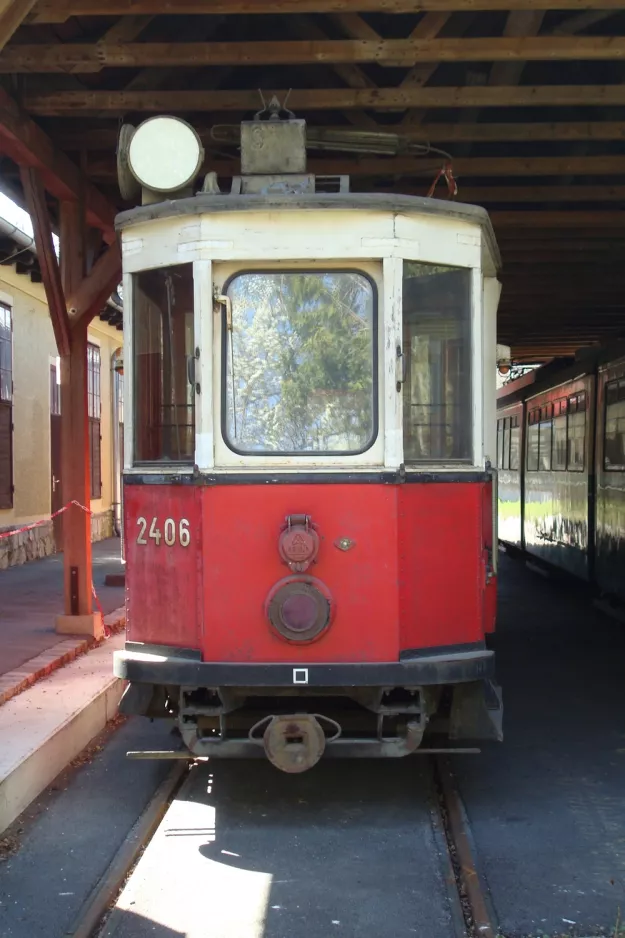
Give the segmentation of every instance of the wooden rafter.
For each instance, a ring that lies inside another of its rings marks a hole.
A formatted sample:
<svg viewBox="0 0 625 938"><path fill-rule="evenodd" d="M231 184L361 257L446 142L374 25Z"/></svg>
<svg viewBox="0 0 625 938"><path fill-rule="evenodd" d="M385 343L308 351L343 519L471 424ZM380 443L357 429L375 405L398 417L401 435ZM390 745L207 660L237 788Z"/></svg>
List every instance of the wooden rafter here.
<svg viewBox="0 0 625 938"><path fill-rule="evenodd" d="M508 211L492 213L491 218L495 228L509 228L516 229L527 228L533 231L541 228L550 227L558 230L569 228L580 230L586 228L594 228L598 230L621 229L625 232L625 213L616 211L572 211L547 211Z"/></svg>
<svg viewBox="0 0 625 938"><path fill-rule="evenodd" d="M122 272L121 254L118 242L113 242L96 262L87 276L82 279L75 290L67 297L67 307L72 324L86 318L88 322L97 315L121 280Z"/></svg>
<svg viewBox="0 0 625 938"><path fill-rule="evenodd" d="M555 176L570 173L577 175L625 175L625 155L590 157L467 157L454 159L454 171L461 181L463 177L525 176ZM341 175L376 177L395 176L431 176L441 167L441 158L400 156L387 158L370 158L308 159L308 170L319 175ZM220 176L229 177L239 172L238 161L213 160L209 158L202 171L214 171ZM112 178L115 173L114 161L107 159L99 161L93 160L88 164L89 174L96 178ZM557 197L554 189L553 198Z"/></svg>
<svg viewBox="0 0 625 938"><path fill-rule="evenodd" d="M399 141L426 143L473 141L479 142L532 141L625 140L625 121L506 123L429 123L416 126L376 126L376 130L383 133L396 134ZM70 150L85 147L92 150L113 150L117 140L117 127L107 126L59 130L56 138L61 146ZM193 124L207 148L212 144L211 127L203 121ZM328 127L310 126L309 131L309 140L313 139L316 132L336 133L337 126ZM372 131L370 125L354 125L350 130L366 132ZM311 146L311 155L316 151Z"/></svg>
<svg viewBox="0 0 625 938"><path fill-rule="evenodd" d="M429 12L424 15L413 31L410 38L415 39L427 40L435 38L447 23L452 14L447 12ZM439 63L414 64L402 80L401 87L424 87L435 73ZM406 112L401 123L405 126L416 125L426 118L426 109L411 109ZM465 25L470 21L465 17Z"/></svg>
<svg viewBox="0 0 625 938"><path fill-rule="evenodd" d="M468 107L554 107L587 106L620 106L625 104L625 85L560 85L503 87L447 87L350 89L295 89L290 92L289 107L295 111L370 108L395 110L411 107L443 108ZM86 91L47 91L24 94L24 105L30 113L42 116L79 116L85 113L104 112L119 114L137 111L150 112L213 111L254 111L258 109L258 90L217 90L210 93L195 90L146 92ZM289 90L262 89L266 96L276 94L279 100L285 100Z"/></svg>
<svg viewBox="0 0 625 938"><path fill-rule="evenodd" d="M34 23L61 23L73 16L160 14L241 14L252 15L263 14L372 12L403 13L466 9L460 0L39 0L31 19ZM476 0L474 7L475 11L530 9L582 11L593 9L610 10L622 10L622 0Z"/></svg>
<svg viewBox="0 0 625 938"><path fill-rule="evenodd" d="M611 202L616 201L625 202L625 185L604 185L536 186L511 186L467 187L460 185L458 200L469 204L496 203L567 202ZM401 187L402 192L407 193L406 187Z"/></svg>
<svg viewBox="0 0 625 938"><path fill-rule="evenodd" d="M336 64L332 67L334 72L349 88L369 88L376 87L374 83L362 69L357 64L349 63ZM327 41L327 35L314 17L302 15L293 18L293 25L300 35L306 36L308 41L319 42ZM342 112L348 123L363 125L374 129L377 125L375 119L362 110Z"/></svg>
<svg viewBox="0 0 625 938"><path fill-rule="evenodd" d="M38 170L32 167L22 167L21 172L21 179L29 211L33 224L35 244L54 333L58 351L61 356L69 354L71 344L69 320L66 307L59 266L54 248L51 223L46 202L45 191L41 176Z"/></svg>
<svg viewBox="0 0 625 938"><path fill-rule="evenodd" d="M78 200L80 192L84 193L87 219L91 226L103 229L109 236L113 236L114 228L115 207L89 182L66 155L58 150L48 136L24 113L4 90L0 88L0 151L22 166L36 168L39 172L45 188L60 200Z"/></svg>
<svg viewBox="0 0 625 938"><path fill-rule="evenodd" d="M35 4L36 0L0 0L0 49L3 49L7 43L31 11Z"/></svg>
<svg viewBox="0 0 625 938"><path fill-rule="evenodd" d="M526 61L569 60L625 60L625 37L565 36L530 36L521 38L509 37L478 39L447 38L437 39L260 41L250 42L117 42L16 45L5 49L0 56L0 72L9 74L25 72L96 73L105 68L140 68L167 64L167 68L232 65L283 65L373 63L411 68L415 63L468 62L492 61L501 64L489 85L513 84L510 78ZM431 66L418 66L417 81L413 70L402 83L402 88L421 87L432 72ZM371 87L372 82L352 82L351 87Z"/></svg>
<svg viewBox="0 0 625 938"><path fill-rule="evenodd" d="M614 15L615 11L611 10L587 10L567 18L551 31L552 36L569 35L583 31L585 29Z"/></svg>
<svg viewBox="0 0 625 938"><path fill-rule="evenodd" d="M108 29L102 39L103 43L114 43L133 42L147 27L154 18L152 15L133 15L120 17L115 24Z"/></svg>

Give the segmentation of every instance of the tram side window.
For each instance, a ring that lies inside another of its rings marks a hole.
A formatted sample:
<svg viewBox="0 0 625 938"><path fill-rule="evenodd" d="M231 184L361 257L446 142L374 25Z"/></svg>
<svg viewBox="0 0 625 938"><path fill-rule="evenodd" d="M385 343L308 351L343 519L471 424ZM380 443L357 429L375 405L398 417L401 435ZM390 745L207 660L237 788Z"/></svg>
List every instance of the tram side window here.
<svg viewBox="0 0 625 938"><path fill-rule="evenodd" d="M538 409L529 412L528 417L527 440L527 471L537 471L539 467L539 437L540 415L540 410Z"/></svg>
<svg viewBox="0 0 625 938"><path fill-rule="evenodd" d="M188 362L192 360L194 345L193 312L193 264L181 264L134 274L133 290L134 384L134 457L136 462L165 462L180 463L193 462L195 433L194 388Z"/></svg>
<svg viewBox="0 0 625 938"><path fill-rule="evenodd" d="M550 403L542 406L540 413L541 418L539 428L539 471L551 471L552 439L552 425L553 405Z"/></svg>
<svg viewBox="0 0 625 938"><path fill-rule="evenodd" d="M562 399L555 402L554 409L553 432L552 469L556 471L564 471L567 467L567 416L566 399Z"/></svg>
<svg viewBox="0 0 625 938"><path fill-rule="evenodd" d="M625 471L625 379L611 382L606 385L605 425L604 446L604 470L609 471Z"/></svg>
<svg viewBox="0 0 625 938"><path fill-rule="evenodd" d="M568 398L568 421L567 444L567 470L572 471L583 471L585 466L586 407L586 395L584 391Z"/></svg>
<svg viewBox="0 0 625 938"><path fill-rule="evenodd" d="M403 351L406 364L406 377L403 389L404 458L407 463L434 461L470 461L472 453L471 337L471 272L467 269L438 266L405 261L403 271Z"/></svg>
<svg viewBox="0 0 625 938"><path fill-rule="evenodd" d="M520 437L520 421L518 416L511 417L510 440L510 448L509 469L512 471L518 471L520 466L520 446L521 442Z"/></svg>
<svg viewBox="0 0 625 938"><path fill-rule="evenodd" d="M497 468L505 470L518 470L519 466L520 432L519 419L516 415L515 417L500 418L497 422Z"/></svg>

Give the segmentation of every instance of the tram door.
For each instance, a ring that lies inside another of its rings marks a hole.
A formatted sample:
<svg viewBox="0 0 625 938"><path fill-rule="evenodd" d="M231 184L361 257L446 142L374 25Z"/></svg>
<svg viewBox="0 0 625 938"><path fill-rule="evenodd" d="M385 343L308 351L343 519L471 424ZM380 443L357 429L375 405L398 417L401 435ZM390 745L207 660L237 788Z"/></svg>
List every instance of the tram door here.
<svg viewBox="0 0 625 938"><path fill-rule="evenodd" d="M57 512L62 506L61 463L61 396L60 377L57 365L50 365L50 450L51 482L51 513ZM62 515L53 519L53 528L56 551L62 551L63 547L62 528Z"/></svg>

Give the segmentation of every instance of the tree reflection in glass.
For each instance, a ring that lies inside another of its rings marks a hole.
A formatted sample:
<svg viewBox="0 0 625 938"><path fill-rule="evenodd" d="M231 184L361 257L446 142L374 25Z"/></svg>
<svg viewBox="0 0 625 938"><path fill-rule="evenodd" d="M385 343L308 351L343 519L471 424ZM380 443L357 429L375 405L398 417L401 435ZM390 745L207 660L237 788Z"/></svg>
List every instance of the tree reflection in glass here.
<svg viewBox="0 0 625 938"><path fill-rule="evenodd" d="M360 273L331 271L317 272L304 271L279 273L253 272L237 275L227 287L232 306L232 328L225 331L224 352L226 391L225 436L236 451L252 453L331 453L364 451L372 442L376 431L374 316L374 291L370 280Z"/></svg>

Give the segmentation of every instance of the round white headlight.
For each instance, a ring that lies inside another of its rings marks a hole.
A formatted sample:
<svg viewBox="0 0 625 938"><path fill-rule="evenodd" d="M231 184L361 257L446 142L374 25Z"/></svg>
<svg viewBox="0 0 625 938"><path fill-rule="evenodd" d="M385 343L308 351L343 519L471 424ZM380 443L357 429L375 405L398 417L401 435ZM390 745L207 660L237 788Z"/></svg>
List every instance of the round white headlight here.
<svg viewBox="0 0 625 938"><path fill-rule="evenodd" d="M183 188L193 181L200 169L204 158L204 151L199 137L191 126L179 118L168 116L158 116L148 119L138 126L132 137L128 153L128 163L133 175L142 186L158 192L167 192Z"/></svg>

